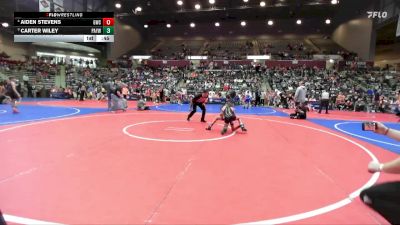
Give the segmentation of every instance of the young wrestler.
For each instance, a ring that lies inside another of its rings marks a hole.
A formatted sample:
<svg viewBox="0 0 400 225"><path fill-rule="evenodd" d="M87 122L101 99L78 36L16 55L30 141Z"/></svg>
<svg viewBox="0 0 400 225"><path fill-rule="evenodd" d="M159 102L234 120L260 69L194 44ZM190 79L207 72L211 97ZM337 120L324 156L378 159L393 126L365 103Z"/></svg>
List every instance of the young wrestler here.
<svg viewBox="0 0 400 225"><path fill-rule="evenodd" d="M8 82L6 86L6 91L5 95L11 98L11 104L13 112L14 113L19 113L19 112L17 108L17 104L19 100L20 102L21 96L17 90L16 87L16 80L14 77L10 77Z"/></svg>
<svg viewBox="0 0 400 225"><path fill-rule="evenodd" d="M308 111L306 103L300 103L296 108L294 113L290 114L290 118L293 119L306 119L307 117L307 109Z"/></svg>
<svg viewBox="0 0 400 225"><path fill-rule="evenodd" d="M232 100L235 96L235 95L234 91L232 94L227 96L227 100L225 105L221 108L221 112L219 117L215 118L215 120L205 129L207 130L211 130L212 126L219 120L223 120L224 121L224 125L223 129L221 132L222 136L223 135L227 132L228 126L229 125L231 125L231 129L233 133L235 131L240 128L241 128L242 131L247 131L247 130L244 125L240 119L236 117L234 110L234 105L232 101ZM234 125L234 121L238 121L239 124L236 128Z"/></svg>

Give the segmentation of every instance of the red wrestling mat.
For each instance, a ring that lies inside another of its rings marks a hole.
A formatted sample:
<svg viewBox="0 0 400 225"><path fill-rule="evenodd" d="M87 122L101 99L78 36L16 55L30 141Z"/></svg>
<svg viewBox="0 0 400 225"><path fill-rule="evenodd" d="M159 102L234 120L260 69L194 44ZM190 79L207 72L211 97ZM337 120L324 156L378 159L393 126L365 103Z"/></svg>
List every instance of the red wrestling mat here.
<svg viewBox="0 0 400 225"><path fill-rule="evenodd" d="M353 138L337 136L330 131L306 121L295 121L285 118L242 117L249 131L245 134L241 133L223 136L219 134L221 127L216 125L211 132L203 130L206 125L198 122L198 115L190 122L186 122L182 114L155 112L138 112L140 113L99 114L0 128L2 168L0 172L0 206L4 214L18 216L20 220L8 217L11 222L24 223L21 218L69 224L232 224L276 219L275 223L286 222L308 224L378 224L383 220L356 199L352 203L347 197L371 180L371 174L366 172L366 166L371 159L365 149L369 150L383 161L394 157L395 155L363 142L364 149L352 142ZM330 206L332 211L325 213L319 208ZM311 218L300 220L309 211ZM281 218L296 215L289 221ZM394 178L387 175L380 180L386 180ZM350 202L342 205L335 204L346 200Z"/></svg>
<svg viewBox="0 0 400 225"><path fill-rule="evenodd" d="M83 101L75 100L61 100L59 101L45 101L29 102L25 102L22 104L29 105L33 105L54 106L69 107L88 108L107 108L108 101L87 100ZM137 105L137 101L128 101L128 104L129 108L135 108ZM151 106L156 105L151 102L147 102L146 105Z"/></svg>

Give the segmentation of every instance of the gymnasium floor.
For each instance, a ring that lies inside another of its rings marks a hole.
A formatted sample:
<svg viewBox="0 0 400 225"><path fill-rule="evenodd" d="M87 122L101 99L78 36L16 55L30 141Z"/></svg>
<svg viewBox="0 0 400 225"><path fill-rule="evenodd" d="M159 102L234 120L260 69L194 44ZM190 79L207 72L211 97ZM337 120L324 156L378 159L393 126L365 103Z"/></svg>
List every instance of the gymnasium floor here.
<svg viewBox="0 0 400 225"><path fill-rule="evenodd" d="M221 125L214 126L212 131L205 131L206 124L199 122L200 113L195 114L191 122L187 122L188 105L165 105L153 106L151 111L139 112L134 109L136 103L130 102L131 107L127 112L113 113L105 112L105 102L41 99L41 101L27 100L20 107L21 114L11 115L9 106L0 105L0 156L2 160L0 174L0 208L9 224L245 224L389 224L360 202L357 196L360 190L375 183L398 179L392 175L367 173L366 166L373 159L384 161L394 159L400 151L400 143L370 132L361 132L361 121L379 120L393 128L400 129L397 119L394 115L334 111L327 115L310 112L307 121L290 120L287 115L290 111L268 108L254 108L247 110L238 107L237 111L248 129L247 133L238 132L220 136ZM208 105L206 121L212 121L219 109L219 105Z"/></svg>

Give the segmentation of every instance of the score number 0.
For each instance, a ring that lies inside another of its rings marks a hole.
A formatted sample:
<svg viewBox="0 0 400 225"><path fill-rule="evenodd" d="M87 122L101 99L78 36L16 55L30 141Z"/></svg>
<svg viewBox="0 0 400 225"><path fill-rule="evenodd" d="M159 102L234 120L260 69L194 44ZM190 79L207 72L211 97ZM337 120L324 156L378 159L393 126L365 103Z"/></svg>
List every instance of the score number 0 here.
<svg viewBox="0 0 400 225"><path fill-rule="evenodd" d="M114 18L103 18L103 26L113 26L114 24Z"/></svg>

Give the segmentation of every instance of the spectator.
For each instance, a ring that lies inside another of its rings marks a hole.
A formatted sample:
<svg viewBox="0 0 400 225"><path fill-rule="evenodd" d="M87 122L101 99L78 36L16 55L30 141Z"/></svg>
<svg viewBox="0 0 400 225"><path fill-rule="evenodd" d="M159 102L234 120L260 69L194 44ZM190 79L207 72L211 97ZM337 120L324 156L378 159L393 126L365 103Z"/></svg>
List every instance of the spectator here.
<svg viewBox="0 0 400 225"><path fill-rule="evenodd" d="M304 85L304 83L302 80L299 84L299 86L296 90L294 98L296 105L296 106L300 104L303 104L306 100L306 94L307 90Z"/></svg>
<svg viewBox="0 0 400 225"><path fill-rule="evenodd" d="M360 197L362 201L383 216L389 223L394 224L400 224L400 215L399 211L400 207L400 181L397 181L379 184L363 190L360 194ZM372 173L378 172L400 174L400 158L399 158L392 161L384 163L379 163L375 161L370 162L368 166L368 171ZM386 135L391 138L395 140L400 141L400 132L396 130L387 127L381 123L376 122L376 128L375 132L379 134Z"/></svg>
<svg viewBox="0 0 400 225"><path fill-rule="evenodd" d="M319 111L320 114L323 108L327 109L326 110L326 112L324 113L328 114L329 102L329 92L328 92L325 90L323 90L321 96Z"/></svg>

